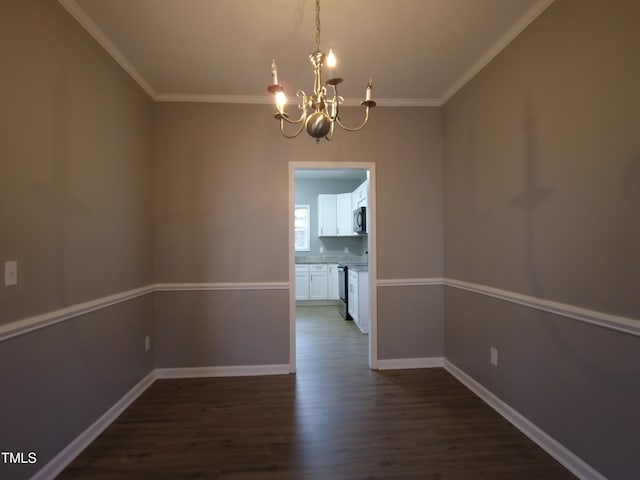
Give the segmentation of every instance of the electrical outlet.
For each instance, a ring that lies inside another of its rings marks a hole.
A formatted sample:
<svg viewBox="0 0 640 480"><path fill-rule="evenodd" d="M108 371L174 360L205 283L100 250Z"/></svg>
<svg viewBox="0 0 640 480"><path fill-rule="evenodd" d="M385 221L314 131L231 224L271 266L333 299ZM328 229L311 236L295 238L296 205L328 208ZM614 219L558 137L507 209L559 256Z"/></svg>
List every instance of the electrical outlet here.
<svg viewBox="0 0 640 480"><path fill-rule="evenodd" d="M498 351L496 348L492 347L490 347L490 363L495 366L498 366Z"/></svg>
<svg viewBox="0 0 640 480"><path fill-rule="evenodd" d="M145 338L144 345L145 352L148 352L150 349L150 336L146 336Z"/></svg>
<svg viewBox="0 0 640 480"><path fill-rule="evenodd" d="M344 247L344 252L347 253L349 253L349 247L347 246Z"/></svg>

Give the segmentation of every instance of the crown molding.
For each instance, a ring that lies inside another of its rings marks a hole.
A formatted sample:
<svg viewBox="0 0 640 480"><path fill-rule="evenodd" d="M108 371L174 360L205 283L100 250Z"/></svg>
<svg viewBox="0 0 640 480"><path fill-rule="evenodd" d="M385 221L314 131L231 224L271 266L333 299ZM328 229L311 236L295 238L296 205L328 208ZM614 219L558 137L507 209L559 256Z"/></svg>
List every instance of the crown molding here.
<svg viewBox="0 0 640 480"><path fill-rule="evenodd" d="M168 93L160 93L153 98L158 102L172 102L195 103L219 103L242 104L269 104L274 103L270 95L225 95L203 94Z"/></svg>
<svg viewBox="0 0 640 480"><path fill-rule="evenodd" d="M274 99L269 95L219 95L197 94L160 93L156 95L153 99L159 102L209 103L251 104L272 104ZM417 98L408 99L398 98L384 98L376 99L377 107L438 107L442 105L441 99ZM345 98L342 106L360 106L363 100L356 98Z"/></svg>
<svg viewBox="0 0 640 480"><path fill-rule="evenodd" d="M378 107L437 107L442 106L443 102L439 99L429 98L380 98L375 100ZM362 100L358 99L354 99L354 105L359 105ZM345 99L345 104L349 105L347 102L352 99Z"/></svg>
<svg viewBox="0 0 640 480"><path fill-rule="evenodd" d="M230 95L175 93L158 93L110 39L74 0L57 0L65 10L77 20L80 24L112 57L154 101L159 102L241 104L272 104L273 100L270 95ZM441 99L418 98L406 99L385 98L387 99L376 99L377 107L437 107L443 104ZM345 98L343 106L360 106L362 100L355 98Z"/></svg>
<svg viewBox="0 0 640 480"><path fill-rule="evenodd" d="M80 24L112 57L138 84L154 101L157 95L154 89L138 71L122 52L114 45L108 37L74 0L57 0Z"/></svg>
<svg viewBox="0 0 640 480"><path fill-rule="evenodd" d="M214 103L241 104L272 104L271 96L263 95L228 95L173 93L158 93L108 37L74 0L57 0L139 85L155 102ZM538 0L518 21L439 98L388 98L376 99L377 107L439 107L443 105L494 58L549 6L555 0ZM343 106L360 106L361 99L351 98L345 98Z"/></svg>
<svg viewBox="0 0 640 480"><path fill-rule="evenodd" d="M500 39L494 44L444 93L440 99L442 106L452 97L501 52L505 48L530 24L547 8L552 4L554 0L538 0Z"/></svg>

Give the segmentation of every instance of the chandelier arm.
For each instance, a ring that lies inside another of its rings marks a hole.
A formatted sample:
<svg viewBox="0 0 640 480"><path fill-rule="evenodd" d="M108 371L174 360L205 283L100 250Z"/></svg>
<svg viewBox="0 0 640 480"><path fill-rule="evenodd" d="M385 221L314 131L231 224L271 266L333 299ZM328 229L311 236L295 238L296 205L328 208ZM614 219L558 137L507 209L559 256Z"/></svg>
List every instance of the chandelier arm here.
<svg viewBox="0 0 640 480"><path fill-rule="evenodd" d="M301 100L302 110L300 117L296 120L292 120L288 118L288 116L283 113L276 118L280 118L280 117L290 124L298 124L302 123L306 120L307 114L307 97L304 91L298 90L295 96L301 97L302 101Z"/></svg>
<svg viewBox="0 0 640 480"><path fill-rule="evenodd" d="M325 136L325 138L327 141L331 141L333 138L334 130L334 126L335 124L332 120L329 133Z"/></svg>
<svg viewBox="0 0 640 480"><path fill-rule="evenodd" d="M285 121L290 124L299 124L304 123L305 118L307 113L303 111L301 114L300 118L296 120L292 120L288 118L288 116L284 115L280 115L276 116L282 121Z"/></svg>
<svg viewBox="0 0 640 480"><path fill-rule="evenodd" d="M366 106L365 115L365 117L363 123L357 127L353 128L348 127L343 124L338 116L336 116L336 123L343 129L347 131L357 131L361 129L367 124L369 116L369 106Z"/></svg>
<svg viewBox="0 0 640 480"><path fill-rule="evenodd" d="M284 122L285 118L281 116L280 121L280 129L281 133L285 138L290 139L297 137L301 133L304 128L304 123L298 122L297 123L301 123L299 128L294 134L290 135L288 135L285 131L284 126ZM295 123L297 122L288 122L291 123Z"/></svg>
<svg viewBox="0 0 640 480"><path fill-rule="evenodd" d="M332 85L333 93L333 97L330 102L334 105L333 113L330 117L332 121L332 129L333 127L333 123L337 119L339 112L339 103L340 105L339 97L337 93L337 90L336 85Z"/></svg>

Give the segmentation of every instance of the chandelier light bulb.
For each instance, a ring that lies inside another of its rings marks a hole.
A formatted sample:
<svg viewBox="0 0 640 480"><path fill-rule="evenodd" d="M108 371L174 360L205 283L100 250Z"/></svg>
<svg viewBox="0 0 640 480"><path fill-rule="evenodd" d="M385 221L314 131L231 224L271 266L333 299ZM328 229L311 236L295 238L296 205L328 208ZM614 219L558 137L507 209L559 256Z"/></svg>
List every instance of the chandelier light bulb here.
<svg viewBox="0 0 640 480"><path fill-rule="evenodd" d="M327 58L327 66L330 68L334 68L336 65L336 58L332 50L330 48Z"/></svg>
<svg viewBox="0 0 640 480"><path fill-rule="evenodd" d="M277 108L280 113L283 113L285 104L286 105L287 100L284 91L278 91L276 94L276 104Z"/></svg>

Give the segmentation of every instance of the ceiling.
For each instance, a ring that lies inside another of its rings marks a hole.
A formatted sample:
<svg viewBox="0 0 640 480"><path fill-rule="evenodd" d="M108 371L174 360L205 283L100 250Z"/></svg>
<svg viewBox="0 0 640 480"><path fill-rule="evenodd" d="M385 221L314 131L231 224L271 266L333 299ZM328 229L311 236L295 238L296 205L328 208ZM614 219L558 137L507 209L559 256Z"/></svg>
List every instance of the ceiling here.
<svg viewBox="0 0 640 480"><path fill-rule="evenodd" d="M299 89L310 91L313 85L312 68L307 56L315 49L315 0L58 0L154 99L160 101L197 101L243 103L269 103L271 99L265 88L271 81L271 60L276 58L280 80L290 97ZM344 78L339 93L352 105L363 99L368 78L373 78L373 98L382 106L424 106L441 105L472 77L554 0L321 0L321 50L333 49L339 63L332 74Z"/></svg>
<svg viewBox="0 0 640 480"><path fill-rule="evenodd" d="M368 178L368 174L367 170L359 169L338 168L316 169L299 168L294 171L296 180L354 180L362 182Z"/></svg>

